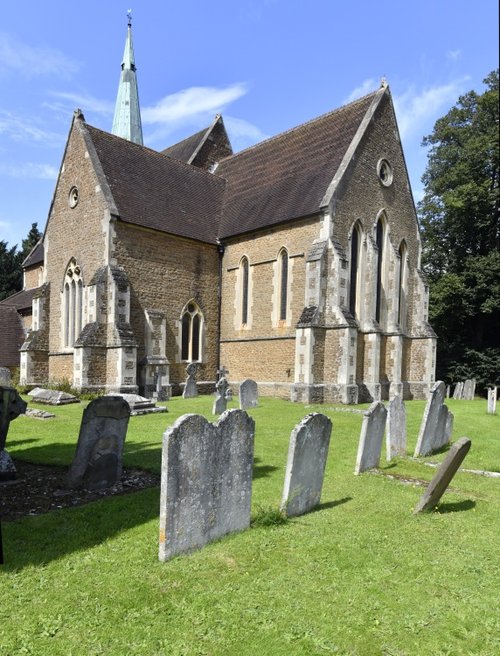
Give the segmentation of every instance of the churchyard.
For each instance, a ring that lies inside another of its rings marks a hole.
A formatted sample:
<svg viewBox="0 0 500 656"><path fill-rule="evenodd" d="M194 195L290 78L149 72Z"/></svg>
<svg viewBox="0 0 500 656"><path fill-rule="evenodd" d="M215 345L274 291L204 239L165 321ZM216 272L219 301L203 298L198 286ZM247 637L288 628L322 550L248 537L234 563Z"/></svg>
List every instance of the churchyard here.
<svg viewBox="0 0 500 656"><path fill-rule="evenodd" d="M500 478L458 471L434 511L414 514L415 507L450 451L448 445L425 457L413 458L421 433L425 401L406 402L407 457L392 453L388 462L384 443L376 445L377 469L358 470L361 439L371 406L304 405L260 397L257 406L245 410L255 423L254 457L249 528L209 543L197 551L162 562L158 559L160 519L160 485L118 496L106 496L92 503L2 522L5 565L1 565L0 654L8 656L20 654L80 655L97 654L178 655L329 654L379 656L500 654L498 529L500 516ZM11 422L6 447L13 459L69 468L74 456L85 402L49 408L55 417L44 420L22 416ZM297 454L288 448L293 430L295 450L305 429L302 420L312 412L324 413L331 422L330 442L320 445L327 457L320 503L313 511L284 519L283 482L293 480L287 466ZM162 434L188 412L213 420L213 396L176 397L165 403L169 412L130 417L123 452L123 468L138 468L161 474ZM500 472L500 416L488 412L486 399L467 400L448 398L445 405L453 416L452 443L468 436L472 444L460 467L468 470ZM228 409L239 408L237 397L227 400ZM31 408L48 409L29 401Z"/></svg>

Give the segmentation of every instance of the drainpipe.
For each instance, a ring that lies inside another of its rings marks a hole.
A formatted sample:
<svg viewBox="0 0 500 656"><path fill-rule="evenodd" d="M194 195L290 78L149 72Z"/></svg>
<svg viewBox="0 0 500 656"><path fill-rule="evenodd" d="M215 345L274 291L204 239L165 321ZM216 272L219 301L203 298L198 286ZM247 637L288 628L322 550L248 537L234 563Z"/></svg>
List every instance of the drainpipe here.
<svg viewBox="0 0 500 656"><path fill-rule="evenodd" d="M219 256L218 265L218 301L217 334L217 350L216 355L217 367L217 371L219 371L221 366L220 359L221 320L221 312L222 290L222 266L225 247L219 238L216 239L217 247L217 251ZM217 373L216 375L216 382L217 380Z"/></svg>

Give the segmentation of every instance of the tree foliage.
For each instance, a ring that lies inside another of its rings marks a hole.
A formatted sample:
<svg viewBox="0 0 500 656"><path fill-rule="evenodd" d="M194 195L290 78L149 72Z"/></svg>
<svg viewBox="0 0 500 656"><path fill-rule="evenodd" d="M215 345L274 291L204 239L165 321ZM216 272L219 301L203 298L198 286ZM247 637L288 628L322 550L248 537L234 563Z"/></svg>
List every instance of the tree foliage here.
<svg viewBox="0 0 500 656"><path fill-rule="evenodd" d="M429 147L427 168L424 174L425 194L418 206L423 236L423 266L430 283L430 320L438 335L437 377L451 381L473 376L484 385L495 383L500 373L500 227L499 200L499 70L491 72L484 81L487 89L480 95L472 91L460 97L456 105L435 124L433 133L423 139L423 145Z"/></svg>
<svg viewBox="0 0 500 656"><path fill-rule="evenodd" d="M41 235L37 228L37 223L33 223L27 237L22 242L22 250L18 251L16 245L9 248L6 241L0 241L0 301L8 297L22 289L23 281L22 263L32 249L40 239Z"/></svg>

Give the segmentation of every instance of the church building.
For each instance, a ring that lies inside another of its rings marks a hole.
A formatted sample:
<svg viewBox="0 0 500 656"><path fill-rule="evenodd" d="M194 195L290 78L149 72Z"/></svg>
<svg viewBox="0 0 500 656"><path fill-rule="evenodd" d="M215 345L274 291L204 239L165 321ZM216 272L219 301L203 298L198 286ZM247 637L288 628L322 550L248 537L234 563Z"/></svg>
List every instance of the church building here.
<svg viewBox="0 0 500 656"><path fill-rule="evenodd" d="M160 152L143 145L135 62L129 23L112 133L90 126L79 109L74 113L43 237L43 258L24 262L28 272L32 267L41 278L32 295L31 329L21 349L21 383L34 386L67 379L81 391L136 392L161 399L182 392L187 364L196 363L198 386L211 393L222 367L233 387L248 377L258 382L259 393L305 402L365 402L400 395L405 399L425 398L434 381L436 336L427 321L428 290L420 269L421 247L418 224L389 87L384 82L376 92L235 154L220 115L204 130Z"/></svg>

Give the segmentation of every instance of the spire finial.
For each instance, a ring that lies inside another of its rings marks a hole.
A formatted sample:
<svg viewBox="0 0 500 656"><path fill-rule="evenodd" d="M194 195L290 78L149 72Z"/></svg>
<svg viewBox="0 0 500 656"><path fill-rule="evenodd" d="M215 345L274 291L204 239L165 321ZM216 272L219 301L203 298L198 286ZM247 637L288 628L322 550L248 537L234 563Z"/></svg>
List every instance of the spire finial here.
<svg viewBox="0 0 500 656"><path fill-rule="evenodd" d="M128 9L127 11L127 15L128 27L130 28L132 24L132 9Z"/></svg>

